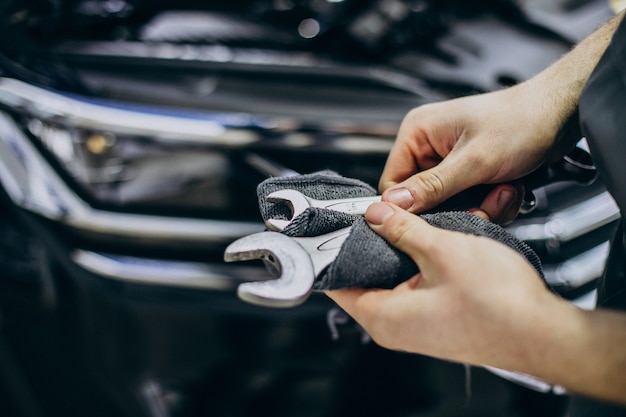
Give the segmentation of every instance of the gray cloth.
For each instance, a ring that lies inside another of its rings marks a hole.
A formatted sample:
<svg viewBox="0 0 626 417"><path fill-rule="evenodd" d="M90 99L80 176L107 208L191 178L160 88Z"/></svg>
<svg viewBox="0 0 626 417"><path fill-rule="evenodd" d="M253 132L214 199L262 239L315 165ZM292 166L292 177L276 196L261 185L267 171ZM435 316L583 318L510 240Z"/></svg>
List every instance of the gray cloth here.
<svg viewBox="0 0 626 417"><path fill-rule="evenodd" d="M314 290L324 290L354 287L369 288L392 288L419 272L417 265L405 254L389 244L369 228L363 217L319 208L309 208L295 219L282 233L292 237L316 236L352 225L352 230L335 261L318 276L314 286ZM257 191L261 213L264 220L270 218L289 219L289 209L283 205L265 201L265 197L272 192L288 188L297 190L312 198L323 200L350 197L360 197L376 195L376 191L368 185L358 180L342 177L331 171L325 171L316 173L292 177L271 178L259 184ZM436 227L475 235L484 236L500 241L523 255L543 279L543 272L539 258L529 246L498 225L464 211L441 211L419 215L426 221ZM475 205L474 201L467 204Z"/></svg>
<svg viewBox="0 0 626 417"><path fill-rule="evenodd" d="M389 244L382 238L370 229L363 218L357 218L353 224L350 235L344 244L337 258L316 280L314 290L328 290L353 287L368 288L392 288L413 276L419 272L417 265L405 254ZM535 252L526 244L516 238L500 226L467 212L456 211L425 214L420 216L430 224L437 227L469 234L488 237L500 241L523 255L543 278L541 263Z"/></svg>

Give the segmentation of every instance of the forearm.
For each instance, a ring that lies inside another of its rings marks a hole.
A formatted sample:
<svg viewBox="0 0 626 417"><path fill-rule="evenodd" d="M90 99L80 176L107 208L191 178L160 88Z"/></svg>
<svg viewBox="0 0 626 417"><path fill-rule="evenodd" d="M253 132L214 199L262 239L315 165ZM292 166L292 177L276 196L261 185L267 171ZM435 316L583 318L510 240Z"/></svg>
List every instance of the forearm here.
<svg viewBox="0 0 626 417"><path fill-rule="evenodd" d="M615 31L623 17L623 13L610 20L582 41L568 53L543 71L519 86L520 99L530 103L525 110L535 115L526 119L540 121L539 126L543 127L545 135L554 136L554 132L558 132L566 121L578 106L580 96L585 85L590 76L610 42ZM570 138L574 141L579 138Z"/></svg>
<svg viewBox="0 0 626 417"><path fill-rule="evenodd" d="M605 310L583 311L560 299L551 310L544 311L547 327L536 333L532 345L538 348L521 359L523 364L528 367L524 371L566 387L569 391L589 396L626 404L626 314ZM536 106L532 111L538 110L545 115L544 124L548 130L559 129L576 108L583 88L596 65L609 44L616 29L623 17L623 13L608 22L553 65L527 82L531 87L523 90L537 92ZM564 143L560 146L568 147L572 144Z"/></svg>
<svg viewBox="0 0 626 417"><path fill-rule="evenodd" d="M536 326L529 339L531 348L521 360L523 371L564 387L571 392L619 403L626 404L626 313L606 310L596 310L588 311L582 310L563 300L559 300L548 309L541 312L544 317L543 323Z"/></svg>

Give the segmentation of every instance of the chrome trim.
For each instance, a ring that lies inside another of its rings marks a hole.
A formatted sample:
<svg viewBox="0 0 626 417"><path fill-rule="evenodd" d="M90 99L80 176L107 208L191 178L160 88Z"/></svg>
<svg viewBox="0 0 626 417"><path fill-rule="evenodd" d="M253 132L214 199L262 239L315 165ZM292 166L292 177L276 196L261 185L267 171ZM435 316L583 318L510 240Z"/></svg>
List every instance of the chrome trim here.
<svg viewBox="0 0 626 417"><path fill-rule="evenodd" d="M595 289L572 301L573 304L582 309L588 310L592 310L596 308L597 296L597 290Z"/></svg>
<svg viewBox="0 0 626 417"><path fill-rule="evenodd" d="M519 221L507 229L519 239L525 241L554 240L561 242L567 242L608 224L620 218L619 207L607 191L556 212L546 218L534 219L529 222Z"/></svg>
<svg viewBox="0 0 626 417"><path fill-rule="evenodd" d="M496 375L502 378L538 392L545 393L552 393L556 395L563 395L567 393L561 385L553 385L531 375L525 374L520 372L510 371L486 365L483 365L483 368Z"/></svg>
<svg viewBox="0 0 626 417"><path fill-rule="evenodd" d="M140 240L157 240L167 244L178 243L203 243L226 244L238 238L264 229L262 222L239 222L167 217L103 211L92 208L72 191L39 153L10 116L0 111L0 182L16 205L50 219L80 230L111 236Z"/></svg>
<svg viewBox="0 0 626 417"><path fill-rule="evenodd" d="M67 61L86 55L90 60L99 59L108 61L120 59L131 62L145 60L150 60L162 65L171 62L199 63L206 68L215 68L233 71L247 71L298 74L336 77L370 81L434 100L440 100L445 98L441 93L431 88L421 79L408 75L401 71L388 66L375 65L363 66L340 63L325 59L308 52L285 52L273 50L261 50L253 48L233 48L222 45L174 45L170 43L154 41L150 42L118 41L70 41L54 47L54 53Z"/></svg>
<svg viewBox="0 0 626 417"><path fill-rule="evenodd" d="M240 283L272 278L265 268L252 266L238 266L181 261L163 260L110 254L77 249L72 252L70 256L73 262L87 271L106 278L139 284L189 288L204 290L234 291Z"/></svg>
<svg viewBox="0 0 626 417"><path fill-rule="evenodd" d="M248 153L243 157L246 163L260 173L267 177L278 177L295 176L300 175L299 173L274 161L260 155L252 153Z"/></svg>
<svg viewBox="0 0 626 417"><path fill-rule="evenodd" d="M593 281L594 280L600 278L603 272L610 247L609 241L604 243L582 253L570 258L562 263L552 266L546 267L545 271L546 280L549 284L557 286L564 286L570 288L578 288Z"/></svg>
<svg viewBox="0 0 626 417"><path fill-rule="evenodd" d="M264 132L272 134L271 147L279 144L284 149L326 149L353 154L366 154L387 155L391 148L399 125L391 122L357 123L341 119L307 122L305 127L301 121L293 117L266 116L232 112L191 111L152 106L134 104L68 94L37 87L15 79L0 77L0 107L23 111L40 120L61 123L66 126L120 134L145 136L157 140L189 142L234 149L240 149L263 140ZM320 131L322 138L301 131L303 127Z"/></svg>
<svg viewBox="0 0 626 417"><path fill-rule="evenodd" d="M260 135L252 130L252 116L230 114L230 122L238 122L243 128L227 127L222 123L199 113L180 113L168 112L163 109L125 105L111 102L106 105L95 99L61 94L27 84L18 80L7 78L0 78L0 104L13 109L23 109L33 116L43 120L61 121L70 126L94 129L117 133L148 136L154 138L169 138L229 147L241 147L260 140Z"/></svg>

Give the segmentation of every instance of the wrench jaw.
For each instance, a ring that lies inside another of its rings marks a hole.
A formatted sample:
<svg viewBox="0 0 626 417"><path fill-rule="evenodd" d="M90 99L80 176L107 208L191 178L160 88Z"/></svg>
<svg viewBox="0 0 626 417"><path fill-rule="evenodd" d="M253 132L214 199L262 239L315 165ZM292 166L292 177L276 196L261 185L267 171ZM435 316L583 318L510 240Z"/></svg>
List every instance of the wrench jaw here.
<svg viewBox="0 0 626 417"><path fill-rule="evenodd" d="M263 307L276 308L290 308L299 306L307 300L312 290L312 286L306 291L286 291L282 288L278 289L273 284L275 280L264 281L244 283L239 285L237 291L237 295L241 300L251 304Z"/></svg>
<svg viewBox="0 0 626 417"><path fill-rule="evenodd" d="M265 225L269 230L279 232L284 230L291 222L291 220L275 219L270 218L265 221Z"/></svg>
<svg viewBox="0 0 626 417"><path fill-rule="evenodd" d="M239 298L246 302L264 307L283 308L294 307L303 303L311 293L316 276L314 267L310 256L307 251L294 240L282 234L273 232L263 232L239 238L225 249L224 260L230 262L260 259L266 259L281 272L277 279L243 283L238 286L237 294Z"/></svg>
<svg viewBox="0 0 626 417"><path fill-rule="evenodd" d="M266 201L273 203L286 205L290 210L290 218L286 219L268 219L265 223L268 229L275 231L282 231L299 215L303 213L307 208L311 207L311 205L307 198L301 193L295 190L287 189L283 189L271 193L266 196Z"/></svg>

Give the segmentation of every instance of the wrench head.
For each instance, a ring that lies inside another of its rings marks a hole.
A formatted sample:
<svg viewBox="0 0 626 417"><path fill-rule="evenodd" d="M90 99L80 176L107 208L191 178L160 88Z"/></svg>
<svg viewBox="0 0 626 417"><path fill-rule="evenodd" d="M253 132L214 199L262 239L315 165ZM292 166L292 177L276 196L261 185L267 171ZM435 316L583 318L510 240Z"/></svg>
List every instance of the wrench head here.
<svg viewBox="0 0 626 417"><path fill-rule="evenodd" d="M273 203L283 204L290 208L290 218L286 220L280 219L269 219L265 222L268 229L275 231L281 231L291 223L293 219L302 213L308 208L310 207L310 203L306 196L297 190L287 189L283 189L271 193L266 196L266 201Z"/></svg>
<svg viewBox="0 0 626 417"><path fill-rule="evenodd" d="M292 238L276 232L262 232L243 237L230 244L224 252L224 261L229 262L263 259L268 261L281 273L277 279L243 283L238 286L237 293L240 299L252 304L268 307L293 307L303 303L311 293L316 276L312 260L308 252Z"/></svg>

